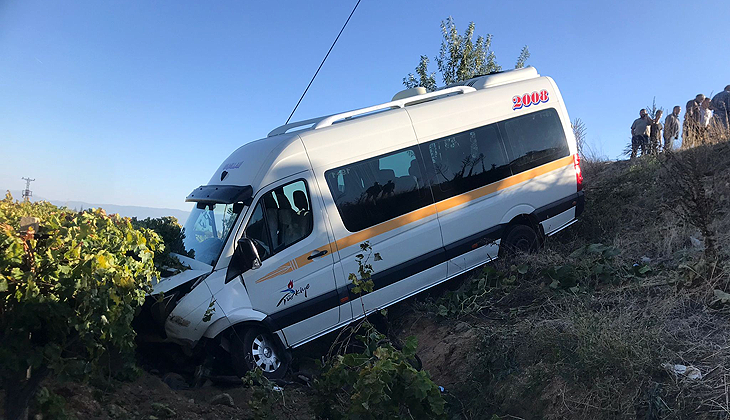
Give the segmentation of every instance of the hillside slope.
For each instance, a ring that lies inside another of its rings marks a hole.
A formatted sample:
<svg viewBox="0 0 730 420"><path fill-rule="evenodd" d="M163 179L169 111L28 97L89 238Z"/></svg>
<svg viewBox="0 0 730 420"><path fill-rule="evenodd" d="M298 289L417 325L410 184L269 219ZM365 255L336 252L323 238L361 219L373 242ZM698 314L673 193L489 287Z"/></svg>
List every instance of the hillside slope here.
<svg viewBox="0 0 730 420"><path fill-rule="evenodd" d="M579 222L548 240L539 253L497 263L389 309L390 330L401 340L416 335L419 356L435 383L444 387L450 418L475 419L729 419L730 415L730 335L726 332L730 317L727 253L730 242L730 170L730 146L726 143L665 156L618 162L584 163L587 207ZM174 418L207 419L240 418L314 418L316 393L306 386L288 385L264 401L256 389L212 386L182 390L171 389L160 380L166 369L145 364L146 372L133 382L104 382L94 385L63 384L53 380L45 384L62 399L47 397L35 410L47 413L51 403L62 406L77 418ZM317 341L295 352L294 369L317 371L311 367L329 347L334 336ZM703 223L718 252L707 253L707 238L698 225ZM676 365L688 366L702 378L691 378ZM222 406L212 401L223 392L230 394ZM193 384L191 366L185 377Z"/></svg>
<svg viewBox="0 0 730 420"><path fill-rule="evenodd" d="M728 269L725 257L730 244L728 208L730 193L730 148L727 143L661 157L585 165L587 209L580 222L549 240L539 254L496 264L499 272L488 270L467 280L455 291L419 300L396 321L403 336L414 334L419 338L419 352L434 381L449 389L454 409L465 418L487 418L495 414L504 418L543 419L663 419L728 418L730 351L728 327L730 308L715 290L728 291ZM708 261L704 247L705 239L696 225L695 202L705 203L706 219L718 245L719 260ZM703 378L693 380L673 371L674 364L698 368Z"/></svg>

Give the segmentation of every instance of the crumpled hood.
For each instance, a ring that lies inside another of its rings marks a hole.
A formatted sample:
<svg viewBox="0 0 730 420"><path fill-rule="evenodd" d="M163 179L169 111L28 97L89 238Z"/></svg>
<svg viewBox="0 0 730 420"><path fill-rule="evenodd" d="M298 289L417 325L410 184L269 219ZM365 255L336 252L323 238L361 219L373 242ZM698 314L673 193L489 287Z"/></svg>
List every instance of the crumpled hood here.
<svg viewBox="0 0 730 420"><path fill-rule="evenodd" d="M177 287L202 275L208 274L212 271L212 267L206 270L194 269L190 269L170 277L161 280L153 286L153 291L149 294L154 295L167 292Z"/></svg>

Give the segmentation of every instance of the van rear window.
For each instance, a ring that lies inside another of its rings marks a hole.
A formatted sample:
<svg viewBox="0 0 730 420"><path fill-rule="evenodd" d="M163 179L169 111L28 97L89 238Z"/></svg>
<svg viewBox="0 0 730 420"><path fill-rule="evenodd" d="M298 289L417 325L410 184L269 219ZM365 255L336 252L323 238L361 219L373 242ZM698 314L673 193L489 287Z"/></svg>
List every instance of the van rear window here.
<svg viewBox="0 0 730 420"><path fill-rule="evenodd" d="M340 167L324 172L328 185L347 231L355 232L375 225L433 203L431 194L423 176L422 162L417 148L409 148Z"/></svg>
<svg viewBox="0 0 730 420"><path fill-rule="evenodd" d="M562 124L555 109L551 108L509 119L500 123L500 128L508 146L513 173L519 173L569 155L569 150Z"/></svg>

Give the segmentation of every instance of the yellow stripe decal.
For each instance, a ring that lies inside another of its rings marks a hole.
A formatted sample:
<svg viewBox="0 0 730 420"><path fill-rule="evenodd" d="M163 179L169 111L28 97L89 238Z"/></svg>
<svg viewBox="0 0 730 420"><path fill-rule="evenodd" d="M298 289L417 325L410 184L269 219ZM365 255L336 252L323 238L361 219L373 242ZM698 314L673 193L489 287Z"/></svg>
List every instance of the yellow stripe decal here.
<svg viewBox="0 0 730 420"><path fill-rule="evenodd" d="M339 250L361 243L382 234L436 214L439 211L443 211L481 198L492 193L508 188L558 169L563 168L573 163L573 157L569 156L523 172L465 193L455 196L416 210L406 214L352 234L324 246L331 254L334 247ZM323 250L319 248L287 262L255 282L258 283L291 272L312 262L308 258L312 253Z"/></svg>

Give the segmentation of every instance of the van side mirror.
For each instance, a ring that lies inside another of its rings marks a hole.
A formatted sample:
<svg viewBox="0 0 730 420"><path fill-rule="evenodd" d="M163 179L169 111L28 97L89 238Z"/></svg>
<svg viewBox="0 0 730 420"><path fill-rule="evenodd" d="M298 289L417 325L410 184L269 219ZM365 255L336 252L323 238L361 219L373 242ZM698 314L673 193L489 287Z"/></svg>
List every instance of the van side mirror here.
<svg viewBox="0 0 730 420"><path fill-rule="evenodd" d="M258 269L261 265L261 260L257 249L253 240L247 237L243 237L238 241L235 252L244 263L245 271L252 269Z"/></svg>
<svg viewBox="0 0 730 420"><path fill-rule="evenodd" d="M232 257L230 261L226 276L226 283L239 275L244 273L249 270L259 268L261 265L261 260L255 244L252 239L243 236L237 243Z"/></svg>

